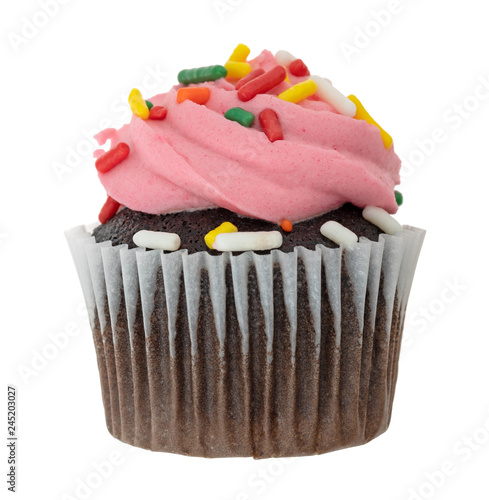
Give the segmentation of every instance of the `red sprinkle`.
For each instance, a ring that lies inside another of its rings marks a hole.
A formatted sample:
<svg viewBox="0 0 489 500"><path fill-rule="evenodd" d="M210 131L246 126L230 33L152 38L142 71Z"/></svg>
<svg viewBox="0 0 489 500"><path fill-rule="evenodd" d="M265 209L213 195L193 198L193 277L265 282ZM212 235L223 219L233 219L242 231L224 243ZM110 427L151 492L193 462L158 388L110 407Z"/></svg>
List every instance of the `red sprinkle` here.
<svg viewBox="0 0 489 500"><path fill-rule="evenodd" d="M95 163L95 166L98 171L102 173L106 173L116 166L128 157L130 150L129 146L125 143L121 142L112 149L108 151L97 159Z"/></svg>
<svg viewBox="0 0 489 500"><path fill-rule="evenodd" d="M260 123L262 127L264 132L267 136L270 141L274 142L277 140L283 140L283 134L278 118L277 114L273 110L268 108L262 111L259 116Z"/></svg>
<svg viewBox="0 0 489 500"><path fill-rule="evenodd" d="M244 85L255 78L265 73L265 70L262 68L258 68L252 71L247 75L242 78L236 83L235 88L236 92L238 90Z"/></svg>
<svg viewBox="0 0 489 500"><path fill-rule="evenodd" d="M107 200L101 210L99 216L99 220L103 225L114 216L117 212L121 205L121 204L109 196L108 196Z"/></svg>
<svg viewBox="0 0 489 500"><path fill-rule="evenodd" d="M300 77L310 75L310 73L307 67L304 62L300 59L295 59L289 66L289 71L294 75Z"/></svg>
<svg viewBox="0 0 489 500"><path fill-rule="evenodd" d="M156 120L161 120L165 118L167 114L167 110L165 107L161 106L155 106L153 107L152 107L149 113L149 119Z"/></svg>
<svg viewBox="0 0 489 500"><path fill-rule="evenodd" d="M248 101L258 94L264 93L270 90L286 79L286 71L283 66L277 65L272 69L248 82L240 88L237 94L239 99L242 101Z"/></svg>

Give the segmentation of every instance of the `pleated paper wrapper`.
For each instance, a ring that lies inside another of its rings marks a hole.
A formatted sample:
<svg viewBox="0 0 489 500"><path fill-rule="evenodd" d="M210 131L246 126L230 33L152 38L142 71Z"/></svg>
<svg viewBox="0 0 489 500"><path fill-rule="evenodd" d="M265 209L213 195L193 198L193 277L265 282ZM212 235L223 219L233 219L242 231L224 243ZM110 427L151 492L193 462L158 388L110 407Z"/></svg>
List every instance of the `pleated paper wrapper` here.
<svg viewBox="0 0 489 500"><path fill-rule="evenodd" d="M377 243L363 238L352 247L331 249L319 244L313 251L300 246L288 254L276 249L263 256L252 252L212 256L206 252L188 254L186 249L171 253L96 242L82 225L66 233L87 304L99 368L106 423L111 434L123 442L151 450L207 457L251 456L259 458L312 455L367 443L387 429L391 417L406 306L425 231L406 225L398 236L381 235Z"/></svg>

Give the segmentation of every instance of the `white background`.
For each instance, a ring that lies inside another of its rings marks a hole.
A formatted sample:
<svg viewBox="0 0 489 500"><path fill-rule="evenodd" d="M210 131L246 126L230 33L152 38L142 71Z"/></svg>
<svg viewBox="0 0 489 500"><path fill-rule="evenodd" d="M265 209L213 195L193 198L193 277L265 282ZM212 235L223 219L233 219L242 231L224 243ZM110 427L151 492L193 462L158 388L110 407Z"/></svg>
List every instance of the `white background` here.
<svg viewBox="0 0 489 500"><path fill-rule="evenodd" d="M0 245L2 368L0 435L6 435L6 384L18 385L19 474L17 499L192 498L222 500L321 498L394 500L423 499L489 499L489 340L487 324L487 216L489 73L486 2L473 0L458 2L409 0L303 1L223 0L166 1L52 0L47 18L37 0L3 2L1 21L1 118ZM355 93L393 137L396 150L404 161L402 187L405 201L397 220L429 230L411 296L393 418L389 432L364 447L295 460L200 459L147 452L122 444L110 436L105 427L94 349L78 281L62 231L95 220L106 196L97 179L87 138L101 126L122 124L129 116L125 102L131 87L139 87L147 97L169 89L181 68L224 63L238 42L249 44L253 57L263 49L286 49L305 60L313 72L329 77L344 94ZM2 496L6 490L7 447L1 444ZM113 460L103 478L96 472L97 464ZM66 340L61 349L53 349L53 334ZM434 134L439 143L428 140Z"/></svg>

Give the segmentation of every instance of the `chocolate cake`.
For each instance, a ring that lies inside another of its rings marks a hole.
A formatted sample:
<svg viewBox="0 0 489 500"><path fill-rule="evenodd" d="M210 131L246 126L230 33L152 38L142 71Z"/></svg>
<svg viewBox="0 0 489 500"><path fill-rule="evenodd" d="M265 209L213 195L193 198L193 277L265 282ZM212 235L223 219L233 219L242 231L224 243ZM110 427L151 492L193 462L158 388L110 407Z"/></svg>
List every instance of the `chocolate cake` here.
<svg viewBox="0 0 489 500"><path fill-rule="evenodd" d="M112 325L107 303L104 308L106 326L103 332L98 321L93 330L98 359L107 426L113 436L129 444L152 450L206 457L252 456L258 458L312 455L366 443L386 430L390 421L402 332L401 313L397 296L391 314L380 297L373 323L363 328L357 323L350 275L343 267L341 275L341 345L336 345L335 318L330 307L324 271L321 278L321 303L325 306L321 316L321 337L318 344L306 293L301 292L307 288L305 269L299 259L297 273L297 317L295 348L291 344L291 325L284 305L282 276L279 265L273 268L274 310L273 346L269 352L256 271L250 267L248 279L249 351L243 352L243 334L240 329L232 296L233 284L230 266L226 267L226 287L230 291L226 303L226 344L221 346L215 329L207 271L201 274L201 296L198 306L196 354L192 355L191 335L187 316L183 275L176 319L175 356L171 355L165 292L161 268L157 273L153 312L149 324L143 328L141 303L137 304L132 343L130 329L122 307L116 321ZM368 325L371 312L367 306L364 320Z"/></svg>
<svg viewBox="0 0 489 500"><path fill-rule="evenodd" d="M296 223L292 232L287 232L271 222L241 216L223 208L202 210L189 212L185 211L161 215L155 215L138 212L125 208L120 211L106 223L95 228L93 234L97 242L110 241L115 245L126 244L130 248L134 248L133 236L139 231L144 230L170 232L178 234L182 240L180 248L192 253L200 251L207 251L212 255L219 255L218 251L207 248L204 239L205 235L220 224L223 220L228 221L238 227L240 231L264 231L281 230L283 237L283 245L279 248L284 252L292 252L296 246L300 246L313 250L318 243L331 248L339 248L337 244L322 235L318 229L326 222L332 220L338 222L358 235L377 242L382 231L362 217L362 210L350 204L346 204L340 208L305 221Z"/></svg>

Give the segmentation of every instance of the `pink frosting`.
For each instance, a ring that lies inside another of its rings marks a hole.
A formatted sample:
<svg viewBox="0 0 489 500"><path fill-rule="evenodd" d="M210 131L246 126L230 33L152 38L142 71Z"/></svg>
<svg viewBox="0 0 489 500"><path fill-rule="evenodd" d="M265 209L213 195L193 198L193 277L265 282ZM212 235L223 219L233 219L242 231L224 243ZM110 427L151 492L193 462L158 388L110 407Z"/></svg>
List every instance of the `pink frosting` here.
<svg viewBox="0 0 489 500"><path fill-rule="evenodd" d="M393 148L386 150L377 127L336 113L328 104L313 97L296 104L277 99L276 95L290 86L285 81L267 94L262 94L245 103L239 100L232 84L223 79L201 85L210 88L210 100L203 106L187 100L180 104L176 100L178 85L165 94L157 95L150 99L155 106L165 106L169 112L164 120L144 120L136 116L119 130L107 129L96 136L101 145L111 139L111 148L121 141L127 143L132 151L127 159L107 173L99 173L99 178L110 196L130 209L155 214L220 206L240 214L279 223L285 218L294 222L310 218L339 207L347 202L362 208L368 205L380 206L392 214L398 211L393 189L400 181L399 172L401 163ZM285 139L271 143L260 127L258 116L264 108L270 108L277 112ZM225 111L237 105L256 115L255 122L250 129L224 118ZM263 67L266 71L277 64L271 52L265 51L251 62L252 68ZM305 78L291 78L292 84ZM97 150L94 156L99 156L103 151Z"/></svg>

